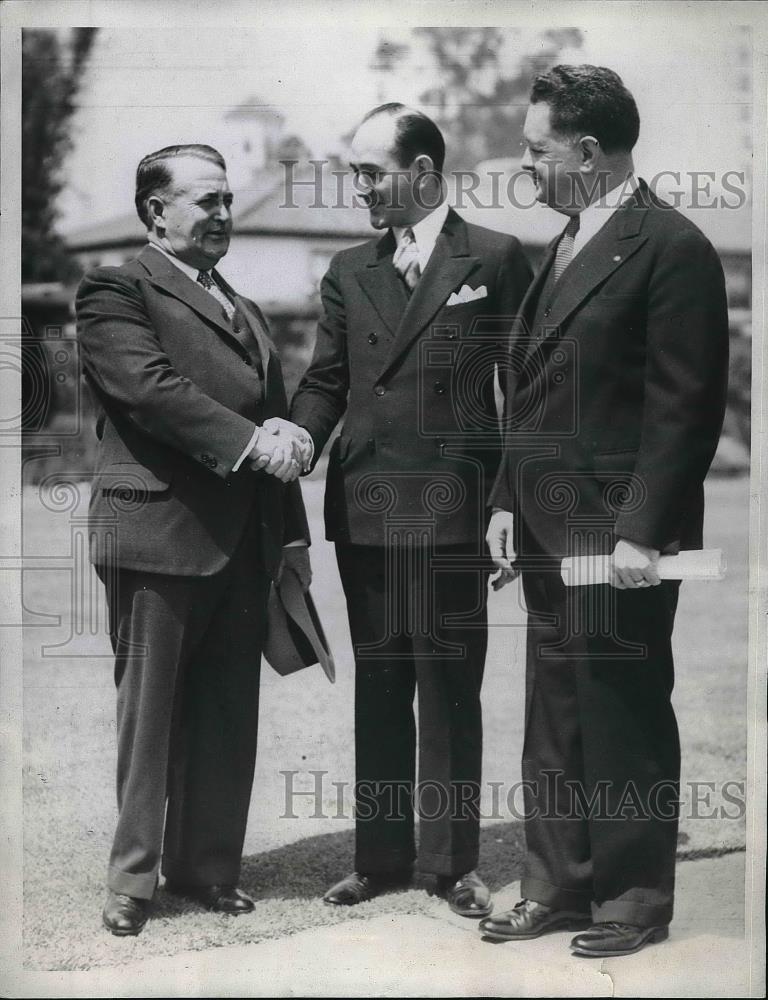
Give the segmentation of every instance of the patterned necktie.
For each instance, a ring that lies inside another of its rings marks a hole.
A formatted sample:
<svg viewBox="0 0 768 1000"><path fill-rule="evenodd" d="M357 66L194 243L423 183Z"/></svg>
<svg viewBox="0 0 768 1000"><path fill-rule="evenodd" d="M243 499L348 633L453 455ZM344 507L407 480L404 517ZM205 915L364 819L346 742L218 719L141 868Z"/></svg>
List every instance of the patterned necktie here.
<svg viewBox="0 0 768 1000"><path fill-rule="evenodd" d="M554 279L556 283L572 259L576 234L578 233L580 224L580 217L576 215L570 218L565 228L558 244L554 264Z"/></svg>
<svg viewBox="0 0 768 1000"><path fill-rule="evenodd" d="M235 310L234 306L229 299L218 285L212 278L209 271L199 271L197 278L197 282L217 300L224 310L228 320L232 320Z"/></svg>
<svg viewBox="0 0 768 1000"><path fill-rule="evenodd" d="M409 227L404 230L402 237L393 257L393 265L397 271L410 293L416 287L421 275L418 249L412 229Z"/></svg>
<svg viewBox="0 0 768 1000"><path fill-rule="evenodd" d="M220 287L212 278L209 272L200 271L196 280L222 307L231 326L232 333L248 353L259 375L263 378L268 362L269 352L264 342L262 330L253 331L247 322L243 322L242 317L235 318L236 309L234 305Z"/></svg>

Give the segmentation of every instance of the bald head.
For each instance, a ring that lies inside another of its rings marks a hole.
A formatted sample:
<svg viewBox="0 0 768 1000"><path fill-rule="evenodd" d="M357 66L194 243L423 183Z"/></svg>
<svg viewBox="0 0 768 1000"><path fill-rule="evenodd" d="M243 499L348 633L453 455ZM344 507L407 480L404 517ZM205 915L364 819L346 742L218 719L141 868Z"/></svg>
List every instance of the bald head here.
<svg viewBox="0 0 768 1000"><path fill-rule="evenodd" d="M434 122L422 113L401 104L387 104L375 108L364 117L354 134L350 147L350 166L354 174L357 188L370 212L371 224L377 229L412 226L435 209L444 197L442 176L445 148L442 135Z"/></svg>
<svg viewBox="0 0 768 1000"><path fill-rule="evenodd" d="M437 174L442 174L445 156L445 145L442 133L434 121L420 111L396 102L377 106L365 115L356 133L370 128L372 134L390 137L392 151L400 167L408 167L418 155L428 156L432 163L432 168Z"/></svg>

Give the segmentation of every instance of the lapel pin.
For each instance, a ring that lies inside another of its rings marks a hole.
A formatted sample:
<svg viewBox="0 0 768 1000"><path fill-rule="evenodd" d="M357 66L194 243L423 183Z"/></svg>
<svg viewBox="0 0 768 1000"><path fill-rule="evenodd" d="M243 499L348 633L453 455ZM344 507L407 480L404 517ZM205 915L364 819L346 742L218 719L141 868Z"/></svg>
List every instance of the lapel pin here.
<svg viewBox="0 0 768 1000"><path fill-rule="evenodd" d="M621 259L621 255L616 255L613 257L613 261L615 262L619 262Z"/></svg>

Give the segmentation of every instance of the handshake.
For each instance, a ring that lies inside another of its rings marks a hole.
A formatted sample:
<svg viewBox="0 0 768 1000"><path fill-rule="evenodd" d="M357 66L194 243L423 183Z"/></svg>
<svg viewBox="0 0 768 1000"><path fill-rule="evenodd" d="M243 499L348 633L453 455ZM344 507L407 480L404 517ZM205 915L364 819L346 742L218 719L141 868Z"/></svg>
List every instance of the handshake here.
<svg viewBox="0 0 768 1000"><path fill-rule="evenodd" d="M264 471L285 483L295 480L301 472L308 472L315 447L307 431L288 420L278 417L268 418L259 428L256 440L248 456L249 467L255 471Z"/></svg>

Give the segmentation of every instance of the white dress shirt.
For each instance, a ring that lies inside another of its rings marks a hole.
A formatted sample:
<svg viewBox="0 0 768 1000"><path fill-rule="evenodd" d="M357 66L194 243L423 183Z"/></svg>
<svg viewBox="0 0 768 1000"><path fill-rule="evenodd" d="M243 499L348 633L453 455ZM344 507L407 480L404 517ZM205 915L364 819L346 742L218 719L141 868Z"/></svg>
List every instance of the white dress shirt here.
<svg viewBox="0 0 768 1000"><path fill-rule="evenodd" d="M427 216L411 227L418 252L419 265L421 274L423 274L429 261L438 236L446 220L449 210L448 204L444 201ZM393 227L393 231L397 244L399 245L406 227Z"/></svg>
<svg viewBox="0 0 768 1000"><path fill-rule="evenodd" d="M630 199L639 186L634 175L630 174L625 181L617 185L583 210L579 215L580 222L579 229L575 237L571 262L580 251L603 227L617 210Z"/></svg>

